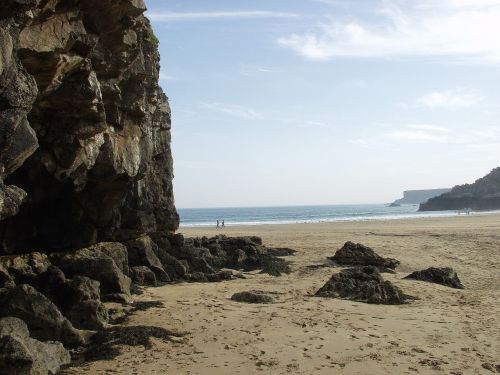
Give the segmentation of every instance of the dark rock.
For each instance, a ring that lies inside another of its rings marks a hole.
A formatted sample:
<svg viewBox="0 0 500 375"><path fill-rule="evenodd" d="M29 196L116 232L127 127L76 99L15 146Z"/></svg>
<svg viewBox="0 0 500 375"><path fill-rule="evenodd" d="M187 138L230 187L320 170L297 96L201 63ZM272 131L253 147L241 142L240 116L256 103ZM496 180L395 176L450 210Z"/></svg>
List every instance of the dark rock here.
<svg viewBox="0 0 500 375"><path fill-rule="evenodd" d="M99 251L96 247L92 247L73 252L52 254L51 261L63 271L67 278L72 278L79 275L87 276L92 279L100 282L100 289L102 294L121 293L130 294L130 278L124 275L113 259Z"/></svg>
<svg viewBox="0 0 500 375"><path fill-rule="evenodd" d="M500 167L497 167L488 174L471 184L456 186L449 192L430 199L427 202L420 204L419 211L461 210L465 209L478 210L495 210L500 209Z"/></svg>
<svg viewBox="0 0 500 375"><path fill-rule="evenodd" d="M288 248L267 248L267 254L271 256L275 256L279 257L284 256L289 256L293 255L298 251Z"/></svg>
<svg viewBox="0 0 500 375"><path fill-rule="evenodd" d="M50 265L50 262L48 258L45 254L35 252L33 253L17 256L0 258L0 263L4 269L8 269L8 272L16 284L29 284L38 289L38 276L40 273L45 272Z"/></svg>
<svg viewBox="0 0 500 375"><path fill-rule="evenodd" d="M384 281L376 267L372 266L365 266L342 270L339 274L334 274L326 284L316 292L315 296L322 297L346 299L375 304L404 304L410 297L406 295L397 287L388 281Z"/></svg>
<svg viewBox="0 0 500 375"><path fill-rule="evenodd" d="M42 294L38 292L32 287L28 285L19 285L14 288L8 289L0 292L0 317L16 317L25 321L27 324L33 337L40 340L48 340L59 341L68 345L82 345L84 341L83 337L61 313L55 304Z"/></svg>
<svg viewBox="0 0 500 375"><path fill-rule="evenodd" d="M15 286L15 282L14 280L5 268L1 265L0 266L0 288L11 288Z"/></svg>
<svg viewBox="0 0 500 375"><path fill-rule="evenodd" d="M145 8L143 0L110 1L90 0L72 1L2 0L0 9L0 254L22 253L29 249L57 251L86 247L100 241L126 241L146 234L166 235L177 230L179 220L174 206L172 185L173 169L170 145L170 110L167 97L159 86L159 54L150 23L143 15Z"/></svg>
<svg viewBox="0 0 500 375"><path fill-rule="evenodd" d="M57 374L61 366L68 364L71 358L69 352L64 348L62 344L53 342L44 343L29 337L29 331L27 326L21 319L10 317L0 319L0 373L7 375L32 374Z"/></svg>
<svg viewBox="0 0 500 375"><path fill-rule="evenodd" d="M126 245L128 251L129 267L145 266L152 270L155 274L157 280L165 282L171 281L169 277L165 271L161 262L155 253L160 251L156 249L157 245L153 242L149 236L143 236L143 237L133 240L127 242Z"/></svg>
<svg viewBox="0 0 500 375"><path fill-rule="evenodd" d="M115 242L102 242L90 247L90 249L94 249L108 256L113 259L118 268L123 272L123 274L128 276L129 270L129 264L127 247L121 243Z"/></svg>
<svg viewBox="0 0 500 375"><path fill-rule="evenodd" d="M157 280L155 274L151 269L146 266L138 266L130 268L130 274L132 279L136 284L146 286L157 286Z"/></svg>
<svg viewBox="0 0 500 375"><path fill-rule="evenodd" d="M262 293L244 291L246 292L241 292L233 294L231 298L231 300L235 300L234 301L247 303L264 304L273 303L274 299L270 296Z"/></svg>
<svg viewBox="0 0 500 375"><path fill-rule="evenodd" d="M447 267L441 268L436 268L432 267L421 271L416 271L409 275L404 278L425 281L435 283L454 288L460 289L464 288L461 282L458 277L457 273L451 268Z"/></svg>
<svg viewBox="0 0 500 375"><path fill-rule="evenodd" d="M357 266L373 266L378 267L380 271L385 271L386 269L393 270L401 263L398 260L390 258L384 258L375 253L374 250L361 244L356 244L352 242L346 242L343 247L336 252L334 256L329 258L330 259L340 265Z"/></svg>
<svg viewBox="0 0 500 375"><path fill-rule="evenodd" d="M266 273L273 276L277 277L283 274L290 274L291 270L289 262L282 259L268 256L261 256L261 269L262 267L261 273Z"/></svg>

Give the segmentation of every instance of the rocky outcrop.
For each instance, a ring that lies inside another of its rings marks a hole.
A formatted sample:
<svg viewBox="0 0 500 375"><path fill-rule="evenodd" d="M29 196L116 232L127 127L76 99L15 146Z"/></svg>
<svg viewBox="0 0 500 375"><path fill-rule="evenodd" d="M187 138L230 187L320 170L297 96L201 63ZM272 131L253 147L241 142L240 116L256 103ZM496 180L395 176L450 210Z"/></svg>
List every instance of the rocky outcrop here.
<svg viewBox="0 0 500 375"><path fill-rule="evenodd" d="M444 189L436 189L418 190L414 190L404 191L403 198L394 201L393 204L397 205L408 204L420 204L425 202L432 198L448 192L452 189L446 188Z"/></svg>
<svg viewBox="0 0 500 375"><path fill-rule="evenodd" d="M493 170L487 175L479 179L472 184L467 184L454 187L450 192L431 199L425 203L420 205L419 211L464 210L462 209L483 210L495 210L500 209L500 167Z"/></svg>
<svg viewBox="0 0 500 375"><path fill-rule="evenodd" d="M410 297L404 294L399 288L388 281L384 281L377 268L372 266L366 266L364 267L359 267L343 270L339 273L333 275L327 283L316 292L315 296L331 298L339 298L352 300L374 304L404 304Z"/></svg>
<svg viewBox="0 0 500 375"><path fill-rule="evenodd" d="M401 263L397 260L392 258L384 258L375 253L373 249L358 243L358 244L349 241L345 243L343 247L336 252L334 256L329 258L331 260L340 265L357 266L375 266L381 271L392 271Z"/></svg>
<svg viewBox="0 0 500 375"><path fill-rule="evenodd" d="M7 375L28 375L57 374L61 366L68 364L70 361L70 353L59 343L50 342L44 343L30 337L30 333L27 326L21 319L10 317L0 319L0 373Z"/></svg>
<svg viewBox="0 0 500 375"><path fill-rule="evenodd" d="M238 302L246 303L259 304L265 304L272 303L275 301L271 296L261 292L253 292L245 291L243 292L239 292L232 295L231 300Z"/></svg>
<svg viewBox="0 0 500 375"><path fill-rule="evenodd" d="M136 238L144 234L165 235L174 231L178 225L178 217L173 203L172 182L172 161L170 147L170 111L167 99L158 84L159 58L156 42L149 23L143 15L145 6L142 0L95 0L69 1L9 0L0 3L0 254L10 254L36 250L49 251L80 248L102 241L123 241Z"/></svg>
<svg viewBox="0 0 500 375"><path fill-rule="evenodd" d="M33 337L40 340L47 340L58 341L71 346L75 346L84 344L84 340L81 335L73 326L61 313L55 304L42 294L29 285L19 285L14 288L0 290L0 317L15 317L24 321L28 326Z"/></svg>
<svg viewBox="0 0 500 375"><path fill-rule="evenodd" d="M411 279L424 281L428 282L435 283L454 288L458 289L462 289L464 288L455 270L449 267L438 268L433 267L420 271L416 271L405 277L405 279Z"/></svg>

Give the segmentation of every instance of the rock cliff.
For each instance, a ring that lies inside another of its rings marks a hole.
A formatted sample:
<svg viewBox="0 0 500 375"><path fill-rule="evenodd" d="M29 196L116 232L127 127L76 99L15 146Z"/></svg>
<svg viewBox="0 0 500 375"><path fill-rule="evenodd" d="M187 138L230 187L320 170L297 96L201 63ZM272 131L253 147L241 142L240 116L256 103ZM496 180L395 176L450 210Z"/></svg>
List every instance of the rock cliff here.
<svg viewBox="0 0 500 375"><path fill-rule="evenodd" d="M467 184L454 187L450 192L431 199L425 203L420 205L420 211L453 210L460 210L465 208L469 208L475 210L485 210L500 209L500 167L493 170L484 177L479 179L472 184Z"/></svg>
<svg viewBox="0 0 500 375"><path fill-rule="evenodd" d="M148 21L143 15L145 8L143 0L3 0L0 7L0 255L37 250L50 251L83 247L102 241L124 241L146 234L156 236L175 231L178 226L178 217L174 205L172 186L173 170L170 146L170 110L167 98L158 85L159 57L155 38Z"/></svg>
<svg viewBox="0 0 500 375"><path fill-rule="evenodd" d="M414 190L404 191L403 199L394 200L394 204L398 205L405 204L419 204L424 203L431 198L432 198L448 192L452 189L441 189L419 190Z"/></svg>

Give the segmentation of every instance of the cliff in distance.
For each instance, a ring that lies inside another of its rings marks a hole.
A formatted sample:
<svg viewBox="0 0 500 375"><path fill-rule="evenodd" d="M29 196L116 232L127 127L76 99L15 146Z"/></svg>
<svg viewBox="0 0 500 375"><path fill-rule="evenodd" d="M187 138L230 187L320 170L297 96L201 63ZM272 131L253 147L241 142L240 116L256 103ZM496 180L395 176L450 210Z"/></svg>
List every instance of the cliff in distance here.
<svg viewBox="0 0 500 375"><path fill-rule="evenodd" d="M452 189L432 189L428 190L414 190L404 191L404 197L395 201L394 200L394 204L419 204L424 203L429 200L429 199L440 195L448 192Z"/></svg>
<svg viewBox="0 0 500 375"><path fill-rule="evenodd" d="M469 208L473 210L489 210L500 209L500 167L494 169L487 175L479 179L472 184L467 184L454 187L450 192L431 199L425 203L420 205L419 211L457 210L460 210L465 208Z"/></svg>
<svg viewBox="0 0 500 375"><path fill-rule="evenodd" d="M173 232L178 228L178 217L174 205L172 186L173 169L170 145L170 110L167 98L158 85L159 63L157 43L148 20L142 15L146 8L143 0L112 1L108 0L7 0L0 3L0 255L37 250L44 251L75 249L103 241L124 241L146 234L155 236Z"/></svg>

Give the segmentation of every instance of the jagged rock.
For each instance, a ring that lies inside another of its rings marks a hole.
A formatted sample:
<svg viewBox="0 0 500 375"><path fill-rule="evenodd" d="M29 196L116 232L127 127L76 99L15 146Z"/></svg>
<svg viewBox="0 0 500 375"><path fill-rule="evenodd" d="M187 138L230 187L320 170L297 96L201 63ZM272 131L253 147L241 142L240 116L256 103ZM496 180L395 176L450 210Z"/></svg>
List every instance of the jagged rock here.
<svg viewBox="0 0 500 375"><path fill-rule="evenodd" d="M61 313L55 304L42 294L38 292L32 287L28 285L19 285L14 288L0 291L0 317L16 317L25 321L27 324L33 337L40 340L48 340L59 341L68 345L82 345L84 341L83 337Z"/></svg>
<svg viewBox="0 0 500 375"><path fill-rule="evenodd" d="M75 328L83 329L96 330L103 329L108 321L108 313L106 307L101 303L99 287L99 282L84 276L75 276L72 280L67 280L61 270L56 267L51 266L48 271L40 276L40 285L42 285L42 292L54 302L60 310L63 315L72 323Z"/></svg>
<svg viewBox="0 0 500 375"><path fill-rule="evenodd" d="M127 247L119 242L102 242L90 247L91 250L94 249L101 252L106 255L112 258L117 266L124 274L128 276L129 272L129 264Z"/></svg>
<svg viewBox="0 0 500 375"><path fill-rule="evenodd" d="M132 279L136 284L146 286L157 286L157 280L155 274L151 269L146 266L138 266L130 268L130 274Z"/></svg>
<svg viewBox="0 0 500 375"><path fill-rule="evenodd" d="M405 277L405 279L411 279L424 281L428 282L435 283L454 288L460 289L464 288L455 270L451 268L447 267L439 268L432 267L427 269L419 271L416 271Z"/></svg>
<svg viewBox="0 0 500 375"><path fill-rule="evenodd" d="M100 289L102 294L121 293L130 294L130 278L123 273L112 258L102 253L95 247L82 249L75 252L52 254L51 259L52 263L60 268L69 279L79 275L86 276L92 279L100 282Z"/></svg>
<svg viewBox="0 0 500 375"><path fill-rule="evenodd" d="M373 266L378 267L380 271L394 270L400 263L398 260L390 258L384 258L375 253L373 249L358 243L358 244L349 241L345 243L343 247L336 252L334 256L329 258L338 264L352 266Z"/></svg>
<svg viewBox="0 0 500 375"><path fill-rule="evenodd" d="M326 284L315 293L315 296L322 297L346 299L375 304L404 304L410 297L406 295L397 287L388 281L384 281L376 267L372 266L365 266L342 270L339 274L334 274Z"/></svg>
<svg viewBox="0 0 500 375"><path fill-rule="evenodd" d="M239 302L249 303L262 304L273 303L274 299L270 296L269 295L258 292L251 292L246 291L242 292L236 293L232 295L231 300L233 300Z"/></svg>
<svg viewBox="0 0 500 375"><path fill-rule="evenodd" d="M0 288L10 288L15 286L15 282L14 280L6 269L0 264Z"/></svg>
<svg viewBox="0 0 500 375"><path fill-rule="evenodd" d="M45 272L50 265L50 262L47 255L37 252L28 254L11 257L0 258L0 264L2 264L4 268L7 268L9 273L14 280L16 284L28 284L38 289L38 275Z"/></svg>
<svg viewBox="0 0 500 375"><path fill-rule="evenodd" d="M114 302L123 304L127 305L132 303L132 301L129 295L124 294L120 293L114 293L112 294L108 294L101 297L101 301L106 302Z"/></svg>
<svg viewBox="0 0 500 375"><path fill-rule="evenodd" d="M70 1L3 0L0 7L0 254L22 253L28 249L63 250L86 247L99 241L126 241L146 234L166 235L177 230L179 220L174 206L172 185L173 171L170 144L170 110L167 98L158 85L159 59L157 44L149 22L142 14L146 10L143 0L92 0Z"/></svg>
<svg viewBox="0 0 500 375"><path fill-rule="evenodd" d="M154 249L158 246L153 242L149 236L142 236L144 237L129 241L126 244L128 252L129 266L133 267L140 266L145 266L154 272L157 280L167 282L171 280L165 271L161 262L157 256Z"/></svg>
<svg viewBox="0 0 500 375"><path fill-rule="evenodd" d="M0 319L0 373L7 375L30 375L57 374L61 366L69 363L71 358L69 352L64 348L62 344L53 342L44 343L29 337L29 331L26 323L19 319L10 317Z"/></svg>

